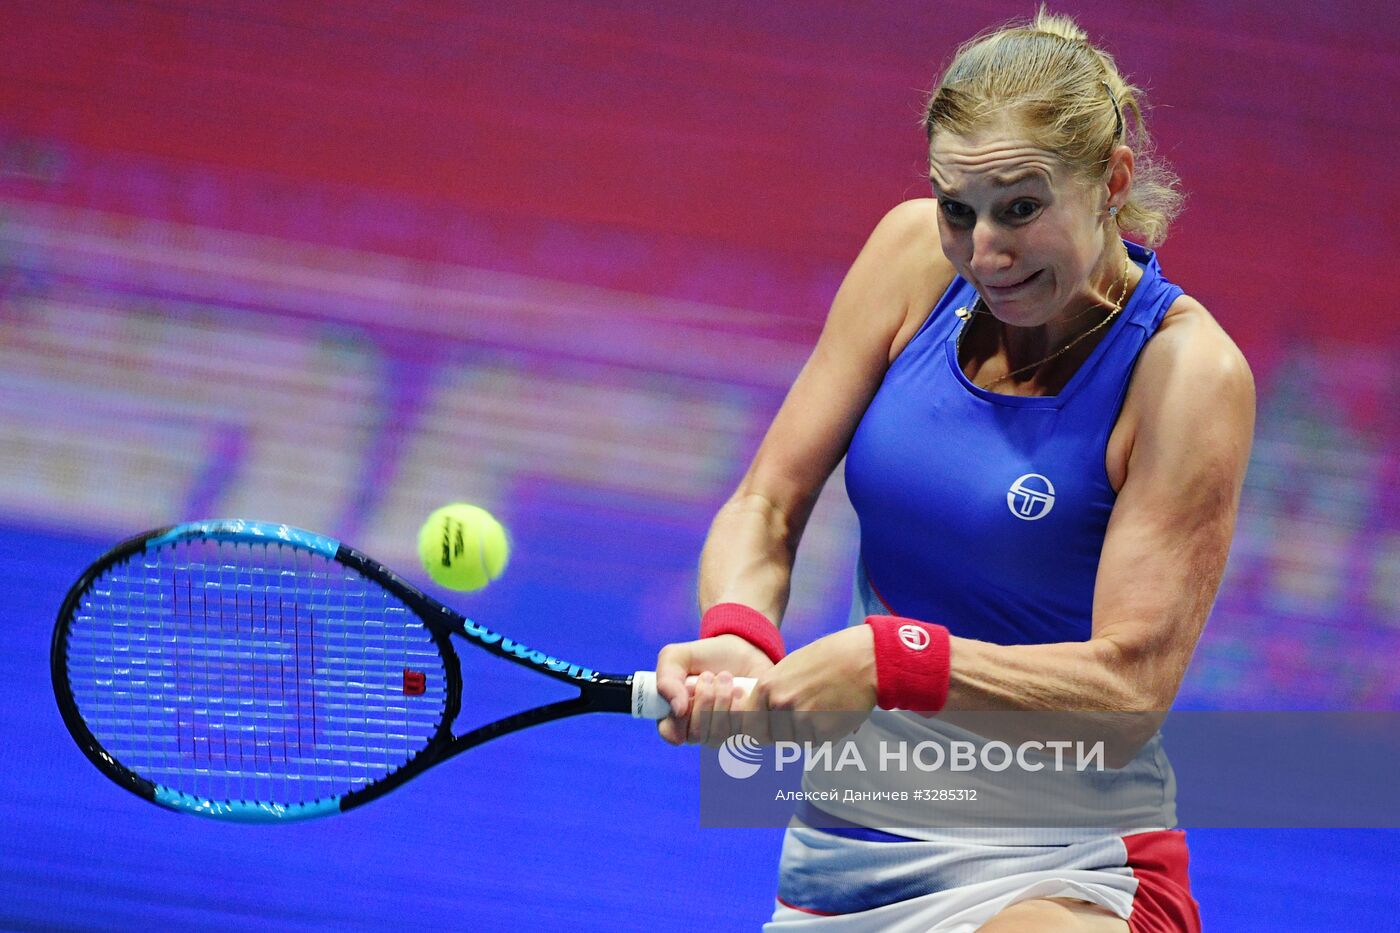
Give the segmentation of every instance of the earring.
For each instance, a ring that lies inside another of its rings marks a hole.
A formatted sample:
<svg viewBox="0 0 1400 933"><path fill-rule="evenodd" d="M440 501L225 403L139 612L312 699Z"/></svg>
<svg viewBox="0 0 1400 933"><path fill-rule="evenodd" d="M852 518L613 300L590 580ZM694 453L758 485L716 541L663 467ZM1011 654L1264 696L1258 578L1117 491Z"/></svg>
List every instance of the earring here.
<svg viewBox="0 0 1400 933"><path fill-rule="evenodd" d="M1116 206L1111 206L1108 210L1108 214L1110 218L1116 218L1116 217L1120 209Z"/></svg>

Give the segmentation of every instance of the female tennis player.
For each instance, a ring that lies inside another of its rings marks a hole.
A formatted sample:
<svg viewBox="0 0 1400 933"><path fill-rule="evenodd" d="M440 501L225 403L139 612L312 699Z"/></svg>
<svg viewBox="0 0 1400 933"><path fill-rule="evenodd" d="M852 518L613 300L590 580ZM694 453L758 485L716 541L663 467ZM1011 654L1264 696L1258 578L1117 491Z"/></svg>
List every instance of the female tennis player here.
<svg viewBox="0 0 1400 933"><path fill-rule="evenodd" d="M667 741L716 743L738 728L768 740L830 738L860 727L850 742L944 740L946 714L967 710L1162 711L1171 707L1222 576L1252 437L1254 385L1245 359L1205 308L1165 278L1154 253L1133 241L1159 244L1179 203L1170 171L1152 160L1137 90L1072 20L1042 11L1033 21L1001 28L964 44L934 89L925 112L933 197L899 204L878 224L841 285L815 350L793 385L738 489L714 520L700 563L701 638L661 650L657 685L674 709L660 730ZM799 813L785 836L772 930L1197 931L1200 922L1187 877L1185 841L1170 807L1134 811L1132 802L1170 800L1170 772L1156 737L1145 739L1120 774L1128 797L1105 802L1104 827L1159 811L1140 832L1039 828L993 834L903 827L910 811L870 802L822 806L841 828L816 828ZM786 654L779 633L797 544L818 492L844 455L847 488L861 521L852 626ZM758 678L747 697L732 686L736 674ZM837 715L794 720L790 711L834 711ZM701 675L691 697L682 679Z"/></svg>

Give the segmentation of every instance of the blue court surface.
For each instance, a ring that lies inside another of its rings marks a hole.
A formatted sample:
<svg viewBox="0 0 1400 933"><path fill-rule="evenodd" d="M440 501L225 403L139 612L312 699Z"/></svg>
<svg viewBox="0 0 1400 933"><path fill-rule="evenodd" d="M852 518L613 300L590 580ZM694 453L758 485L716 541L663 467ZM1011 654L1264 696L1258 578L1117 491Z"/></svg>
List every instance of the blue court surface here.
<svg viewBox="0 0 1400 933"><path fill-rule="evenodd" d="M121 790L92 768L69 738L55 709L47 673L51 623L65 588L106 542L12 527L3 537L6 702L0 705L0 741L5 755L0 788L0 929L204 929L371 930L407 926L474 930L753 929L764 920L772 897L779 830L699 829L696 751L663 746L646 724L619 717L593 717L547 725L474 750L362 809L340 817L273 827L230 825L164 812ZM1194 830L1192 876L1208 931L1391 930L1400 902L1392 881L1400 864L1400 831L1230 830ZM514 580L473 599L476 618L501 616L520 637L607 670L643 667L656 645L635 634L629 593L644 584L643 576L612 575L605 585L574 589L521 568ZM548 700L551 688L493 661L487 665L504 704ZM655 566L655 552L636 555L638 567Z"/></svg>

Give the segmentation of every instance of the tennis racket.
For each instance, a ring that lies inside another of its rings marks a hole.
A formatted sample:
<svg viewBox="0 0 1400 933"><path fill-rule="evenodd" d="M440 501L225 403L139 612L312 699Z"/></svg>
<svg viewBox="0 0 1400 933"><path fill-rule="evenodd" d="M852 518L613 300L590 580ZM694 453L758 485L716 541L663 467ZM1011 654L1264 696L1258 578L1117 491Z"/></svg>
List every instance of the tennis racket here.
<svg viewBox="0 0 1400 933"><path fill-rule="evenodd" d="M64 599L52 640L51 669L58 707L73 738L96 767L126 790L171 810L239 822L282 822L350 811L463 751L525 728L585 713L624 713L652 721L666 716L670 705L656 693L654 671L612 675L558 659L477 624L421 592L382 565L333 539L283 525L235 520L187 523L138 535L112 549L83 573ZM575 697L534 707L456 735L452 728L462 708L463 673L451 636L579 690Z"/></svg>

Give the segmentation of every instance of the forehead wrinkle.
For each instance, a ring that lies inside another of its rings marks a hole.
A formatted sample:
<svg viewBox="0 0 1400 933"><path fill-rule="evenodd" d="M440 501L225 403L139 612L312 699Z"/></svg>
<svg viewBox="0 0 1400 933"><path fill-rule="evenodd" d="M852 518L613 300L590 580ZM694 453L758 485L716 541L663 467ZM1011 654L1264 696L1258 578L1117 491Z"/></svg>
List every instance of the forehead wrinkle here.
<svg viewBox="0 0 1400 933"><path fill-rule="evenodd" d="M1017 150L988 158L980 154L963 156L956 154L946 157L931 154L930 165L937 170L942 162L948 169L985 173L995 177L1006 177L1029 171L1039 171L1049 175L1056 160L1042 150Z"/></svg>
<svg viewBox="0 0 1400 933"><path fill-rule="evenodd" d="M1024 168L992 176L992 183L1002 187L1010 187L1029 179L1050 181L1050 171L1039 165L1030 165Z"/></svg>
<svg viewBox="0 0 1400 933"><path fill-rule="evenodd" d="M1053 156L1040 149L1024 147L1001 153L987 162L981 156L985 153L997 152L1000 146L985 147L984 153L952 153L950 158L942 159L931 153L930 160L930 183L950 196L958 193L956 185L951 183L956 176L971 177L975 184L983 179L994 187L1007 188L1030 179L1040 180L1047 184L1053 184L1055 163Z"/></svg>
<svg viewBox="0 0 1400 933"><path fill-rule="evenodd" d="M973 175L990 179L992 183L1004 187L1022 180L1025 176L1039 174L1052 181L1057 160L1054 154L1024 141L996 138L984 143L960 146L958 142L967 142L965 137L944 137L936 142L930 153L930 180L940 187L939 176L949 182L948 173Z"/></svg>

